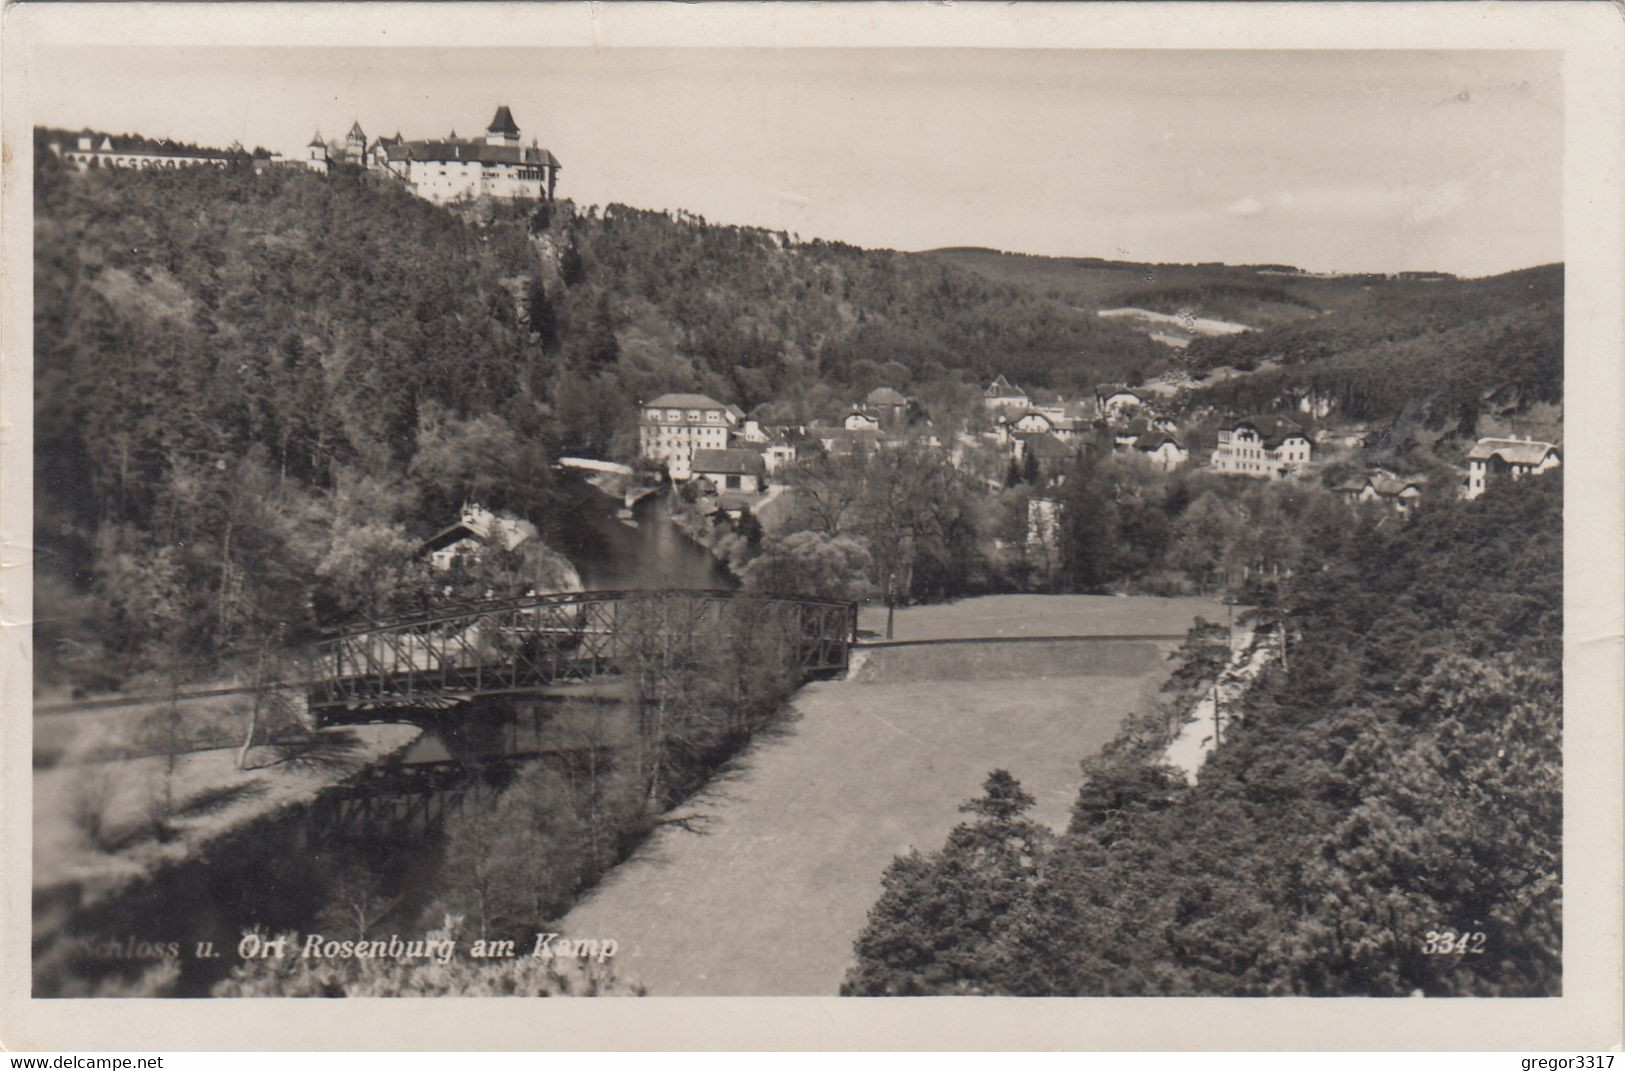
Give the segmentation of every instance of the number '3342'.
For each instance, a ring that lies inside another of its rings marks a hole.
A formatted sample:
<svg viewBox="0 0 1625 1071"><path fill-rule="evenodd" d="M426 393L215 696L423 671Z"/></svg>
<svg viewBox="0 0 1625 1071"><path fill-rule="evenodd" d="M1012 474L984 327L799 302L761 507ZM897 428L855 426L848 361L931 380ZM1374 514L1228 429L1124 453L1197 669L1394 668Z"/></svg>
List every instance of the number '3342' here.
<svg viewBox="0 0 1625 1071"><path fill-rule="evenodd" d="M1421 951L1426 955L1442 955L1483 954L1488 939L1484 932L1455 931L1447 928L1446 930L1430 930L1425 933Z"/></svg>

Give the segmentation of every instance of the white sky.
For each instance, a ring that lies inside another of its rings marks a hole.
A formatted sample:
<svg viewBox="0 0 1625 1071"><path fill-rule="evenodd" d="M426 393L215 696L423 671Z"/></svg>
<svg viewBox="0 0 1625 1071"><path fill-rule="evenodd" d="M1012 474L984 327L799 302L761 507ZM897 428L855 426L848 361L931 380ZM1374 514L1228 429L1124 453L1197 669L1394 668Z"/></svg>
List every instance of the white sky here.
<svg viewBox="0 0 1625 1071"><path fill-rule="evenodd" d="M1312 270L1442 269L1478 276L1562 259L1563 134L1560 59L1558 52L1041 51L933 49L78 48L36 51L32 66L34 123L172 137L220 146L236 140L300 155L313 130L339 138L357 118L370 136L400 131L408 138L481 133L498 104L509 103L526 142L536 137L564 163L558 192L583 203L688 209L714 221L782 228L802 235L904 249L976 244L1023 252L1161 261L1287 262Z"/></svg>

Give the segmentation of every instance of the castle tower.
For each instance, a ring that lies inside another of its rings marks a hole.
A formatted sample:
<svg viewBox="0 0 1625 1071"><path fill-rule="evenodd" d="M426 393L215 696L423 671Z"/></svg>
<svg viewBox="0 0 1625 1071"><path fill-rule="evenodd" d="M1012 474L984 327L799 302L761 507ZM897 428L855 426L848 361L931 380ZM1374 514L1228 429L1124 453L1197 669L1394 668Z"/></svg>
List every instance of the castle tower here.
<svg viewBox="0 0 1625 1071"><path fill-rule="evenodd" d="M367 137L357 121L352 126L346 140L346 154L349 161L359 166L366 167Z"/></svg>
<svg viewBox="0 0 1625 1071"><path fill-rule="evenodd" d="M309 169L325 172L329 170L330 164L327 147L318 130L307 147L307 154L306 165Z"/></svg>
<svg viewBox="0 0 1625 1071"><path fill-rule="evenodd" d="M507 105L500 105L497 110L493 119L486 132L486 141L487 145L518 146L520 132Z"/></svg>

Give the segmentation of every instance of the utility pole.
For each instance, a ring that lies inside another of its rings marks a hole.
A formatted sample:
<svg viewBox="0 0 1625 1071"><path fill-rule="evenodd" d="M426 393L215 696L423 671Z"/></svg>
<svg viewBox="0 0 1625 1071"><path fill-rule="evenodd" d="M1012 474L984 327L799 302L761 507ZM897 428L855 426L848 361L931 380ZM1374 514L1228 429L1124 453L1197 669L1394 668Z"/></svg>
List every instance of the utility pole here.
<svg viewBox="0 0 1625 1071"><path fill-rule="evenodd" d="M893 635L896 577L895 572L891 572L888 577L886 598L887 602L887 616L885 636L887 640L891 640Z"/></svg>

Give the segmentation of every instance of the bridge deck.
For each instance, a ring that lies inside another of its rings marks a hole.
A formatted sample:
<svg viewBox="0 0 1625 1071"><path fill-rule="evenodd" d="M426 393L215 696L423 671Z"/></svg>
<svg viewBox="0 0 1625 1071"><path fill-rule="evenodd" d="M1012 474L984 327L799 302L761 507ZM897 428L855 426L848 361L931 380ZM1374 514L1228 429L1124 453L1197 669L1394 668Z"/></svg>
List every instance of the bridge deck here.
<svg viewBox="0 0 1625 1071"><path fill-rule="evenodd" d="M773 638L788 668L800 680L846 670L855 632L856 605L839 601L726 591L675 590L560 593L491 601L391 622L324 641L311 654L309 705L321 724L344 719L348 712L380 707L438 706L476 696L524 692L564 682L588 681L629 672L658 672L747 638Z"/></svg>

